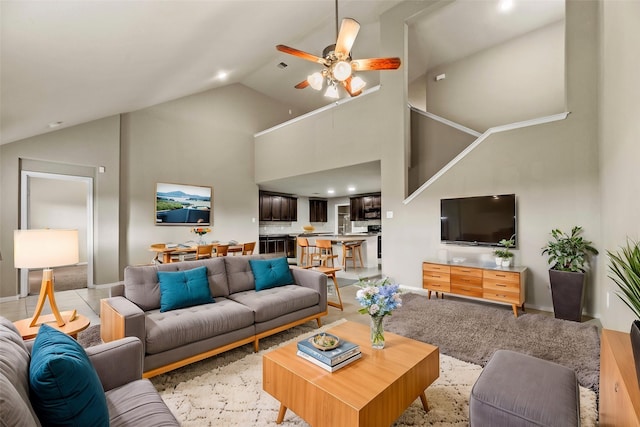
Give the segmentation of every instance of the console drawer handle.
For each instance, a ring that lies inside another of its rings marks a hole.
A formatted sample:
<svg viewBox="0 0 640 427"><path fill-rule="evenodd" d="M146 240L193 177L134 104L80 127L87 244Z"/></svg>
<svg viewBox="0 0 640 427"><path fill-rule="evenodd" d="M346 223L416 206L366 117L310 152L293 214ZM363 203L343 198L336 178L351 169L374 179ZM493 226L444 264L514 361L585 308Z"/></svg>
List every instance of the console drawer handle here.
<svg viewBox="0 0 640 427"><path fill-rule="evenodd" d="M497 277L506 277L506 275L502 274L496 274Z"/></svg>
<svg viewBox="0 0 640 427"><path fill-rule="evenodd" d="M505 287L508 285L496 283L496 286L501 287Z"/></svg>

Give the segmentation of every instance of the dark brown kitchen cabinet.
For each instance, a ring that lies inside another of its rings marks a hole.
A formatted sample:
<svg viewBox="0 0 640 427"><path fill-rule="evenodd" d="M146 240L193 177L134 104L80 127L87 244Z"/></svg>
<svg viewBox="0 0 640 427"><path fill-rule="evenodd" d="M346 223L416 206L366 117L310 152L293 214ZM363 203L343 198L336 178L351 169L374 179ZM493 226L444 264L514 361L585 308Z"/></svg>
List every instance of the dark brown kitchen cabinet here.
<svg viewBox="0 0 640 427"><path fill-rule="evenodd" d="M327 222L328 218L327 211L328 213L327 204L327 200L309 199L309 212L310 222Z"/></svg>
<svg viewBox="0 0 640 427"><path fill-rule="evenodd" d="M259 197L259 221L297 221L297 198L290 196L260 192Z"/></svg>
<svg viewBox="0 0 640 427"><path fill-rule="evenodd" d="M381 219L381 195L378 193L374 194L355 196L350 198L350 215L352 221L361 221Z"/></svg>

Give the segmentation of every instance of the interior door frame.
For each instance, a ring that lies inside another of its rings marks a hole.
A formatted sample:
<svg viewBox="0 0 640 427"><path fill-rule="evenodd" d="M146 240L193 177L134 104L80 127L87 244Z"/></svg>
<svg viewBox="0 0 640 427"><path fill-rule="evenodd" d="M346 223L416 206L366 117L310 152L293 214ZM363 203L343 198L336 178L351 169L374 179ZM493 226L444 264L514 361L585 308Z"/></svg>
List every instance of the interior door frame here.
<svg viewBox="0 0 640 427"><path fill-rule="evenodd" d="M20 229L29 229L29 178L40 178L67 181L83 182L87 184L86 201L86 208L87 230L86 234L87 272L87 282L88 288L95 288L93 281L93 237L94 233L93 212L93 177L48 173L22 170L20 184ZM20 269L20 297L27 297L29 288L28 279L29 269Z"/></svg>

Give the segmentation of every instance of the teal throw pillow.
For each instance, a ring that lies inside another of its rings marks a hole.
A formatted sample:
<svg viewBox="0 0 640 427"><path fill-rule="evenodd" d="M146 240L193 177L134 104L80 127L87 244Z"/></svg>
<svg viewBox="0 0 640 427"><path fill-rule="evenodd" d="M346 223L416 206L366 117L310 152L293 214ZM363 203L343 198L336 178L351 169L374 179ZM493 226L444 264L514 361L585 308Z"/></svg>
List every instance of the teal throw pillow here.
<svg viewBox="0 0 640 427"><path fill-rule="evenodd" d="M174 272L165 272L159 271L158 276L161 296L160 301L161 304L160 311L165 312L171 310L215 302L210 292L207 274L207 268L203 266L193 269Z"/></svg>
<svg viewBox="0 0 640 427"><path fill-rule="evenodd" d="M262 260L248 260L254 276L256 290L258 291L294 283L286 257L277 258Z"/></svg>
<svg viewBox="0 0 640 427"><path fill-rule="evenodd" d="M30 400L40 420L46 420L46 425L73 426L109 426L109 415L104 391L99 378L85 351L75 339L44 323L39 329L32 350L29 372Z"/></svg>

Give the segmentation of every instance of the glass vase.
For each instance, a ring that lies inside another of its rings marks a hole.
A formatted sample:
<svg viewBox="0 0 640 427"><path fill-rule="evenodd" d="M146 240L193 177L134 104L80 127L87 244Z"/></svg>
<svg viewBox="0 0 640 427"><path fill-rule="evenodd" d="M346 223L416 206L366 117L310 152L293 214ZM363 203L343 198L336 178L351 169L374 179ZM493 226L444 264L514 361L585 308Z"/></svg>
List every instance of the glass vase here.
<svg viewBox="0 0 640 427"><path fill-rule="evenodd" d="M370 334L372 348L377 349L383 349L385 344L384 331L383 322L384 316L371 316L371 336Z"/></svg>
<svg viewBox="0 0 640 427"><path fill-rule="evenodd" d="M200 234L197 243L200 246L202 246L207 244L203 236L205 235Z"/></svg>

